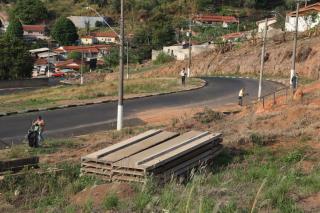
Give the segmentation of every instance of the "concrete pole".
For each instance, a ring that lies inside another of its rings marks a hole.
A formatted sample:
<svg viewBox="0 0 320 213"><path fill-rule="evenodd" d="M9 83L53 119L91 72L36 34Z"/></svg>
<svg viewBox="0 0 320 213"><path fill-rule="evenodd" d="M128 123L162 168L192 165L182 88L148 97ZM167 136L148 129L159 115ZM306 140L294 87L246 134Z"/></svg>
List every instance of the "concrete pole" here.
<svg viewBox="0 0 320 213"><path fill-rule="evenodd" d="M120 27L120 41L119 60L119 72L118 99L117 121L117 130L119 131L122 129L123 125L123 81L124 67L123 62L124 42L124 0L121 0L121 8Z"/></svg>
<svg viewBox="0 0 320 213"><path fill-rule="evenodd" d="M84 58L83 51L82 49L81 56L81 63L80 67L81 71L80 81L80 85L83 85L83 60Z"/></svg>
<svg viewBox="0 0 320 213"><path fill-rule="evenodd" d="M188 33L189 39L189 54L188 63L188 67L187 76L190 77L191 75L191 61L192 53L191 44L192 46L191 42L192 34L192 30L191 26L192 18L190 18L189 25L189 35Z"/></svg>
<svg viewBox="0 0 320 213"><path fill-rule="evenodd" d="M297 1L296 16L295 30L294 39L293 47L292 62L291 70L290 75L290 85L292 89L293 88L292 79L295 75L296 77L296 55L297 43L298 27L299 11L299 1ZM297 86L296 84L295 86Z"/></svg>
<svg viewBox="0 0 320 213"><path fill-rule="evenodd" d="M265 28L263 36L263 41L261 57L260 75L259 81L258 98L259 102L260 101L262 92L262 82L264 66L265 50L267 36L268 26L268 18L266 18L265 21Z"/></svg>
<svg viewBox="0 0 320 213"><path fill-rule="evenodd" d="M128 41L126 42L127 48L126 52L127 54L127 74L126 78L129 79L129 57L128 53L130 52L128 52L129 46L129 42Z"/></svg>
<svg viewBox="0 0 320 213"><path fill-rule="evenodd" d="M51 39L48 38L48 49L47 64L48 67L47 74L48 79L50 76L50 41L49 40Z"/></svg>

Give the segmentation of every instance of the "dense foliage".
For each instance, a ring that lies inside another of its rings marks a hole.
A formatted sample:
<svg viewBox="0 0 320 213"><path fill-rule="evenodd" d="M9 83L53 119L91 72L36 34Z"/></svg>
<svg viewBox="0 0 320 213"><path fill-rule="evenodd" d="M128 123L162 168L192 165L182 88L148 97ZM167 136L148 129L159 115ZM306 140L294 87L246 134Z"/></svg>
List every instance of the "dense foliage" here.
<svg viewBox="0 0 320 213"><path fill-rule="evenodd" d="M59 42L60 45L70 45L75 43L79 37L77 33L77 30L75 26L70 20L65 17L60 17L56 22L53 27L51 34L54 39Z"/></svg>
<svg viewBox="0 0 320 213"><path fill-rule="evenodd" d="M15 38L9 39L5 37L0 39L0 80L21 79L31 77L33 66L33 60L30 55L27 47L23 41Z"/></svg>
<svg viewBox="0 0 320 213"><path fill-rule="evenodd" d="M21 22L17 19L14 18L10 20L6 33L7 40L8 39L22 39L23 37L23 28Z"/></svg>
<svg viewBox="0 0 320 213"><path fill-rule="evenodd" d="M16 18L17 18L23 22L23 24L34 24L42 21L47 18L48 18L48 13L47 9L42 1L38 0L18 0L15 5L12 12L12 16Z"/></svg>

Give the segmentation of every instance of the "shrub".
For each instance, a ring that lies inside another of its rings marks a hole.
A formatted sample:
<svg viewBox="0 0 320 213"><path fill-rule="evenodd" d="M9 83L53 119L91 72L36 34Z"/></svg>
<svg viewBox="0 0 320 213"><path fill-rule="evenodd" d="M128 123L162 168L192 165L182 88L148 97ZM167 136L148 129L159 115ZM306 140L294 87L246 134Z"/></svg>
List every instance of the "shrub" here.
<svg viewBox="0 0 320 213"><path fill-rule="evenodd" d="M201 124L206 124L223 119L224 115L223 113L214 111L210 109L207 108L202 112L197 113L194 115L194 119L199 122L203 123Z"/></svg>
<svg viewBox="0 0 320 213"><path fill-rule="evenodd" d="M119 200L118 196L114 193L110 193L112 194L108 194L104 199L102 204L104 208L104 209L108 210L117 209L117 208L119 205Z"/></svg>
<svg viewBox="0 0 320 213"><path fill-rule="evenodd" d="M155 61L153 63L156 65L164 64L172 61L175 59L174 57L167 54L163 52L161 52L157 57Z"/></svg>

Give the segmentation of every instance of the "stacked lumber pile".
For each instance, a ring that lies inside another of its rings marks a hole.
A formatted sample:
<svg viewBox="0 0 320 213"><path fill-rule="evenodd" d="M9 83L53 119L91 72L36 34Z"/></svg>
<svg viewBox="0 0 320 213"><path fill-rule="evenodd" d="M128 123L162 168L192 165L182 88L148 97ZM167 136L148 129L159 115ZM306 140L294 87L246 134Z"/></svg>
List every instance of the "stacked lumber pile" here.
<svg viewBox="0 0 320 213"><path fill-rule="evenodd" d="M25 168L27 168L38 167L39 159L39 157L35 156L33 157L29 157L16 159L2 160L0 162L0 175L17 172Z"/></svg>
<svg viewBox="0 0 320 213"><path fill-rule="evenodd" d="M151 175L165 179L169 177L181 175L200 165L205 163L211 160L221 152L222 148L222 135L218 133L213 134L208 132L192 131L179 135L178 133L159 130L150 130L146 132L106 148L93 153L81 158L81 172L84 174L100 176L102 178L111 181L130 181L143 182L147 176Z"/></svg>

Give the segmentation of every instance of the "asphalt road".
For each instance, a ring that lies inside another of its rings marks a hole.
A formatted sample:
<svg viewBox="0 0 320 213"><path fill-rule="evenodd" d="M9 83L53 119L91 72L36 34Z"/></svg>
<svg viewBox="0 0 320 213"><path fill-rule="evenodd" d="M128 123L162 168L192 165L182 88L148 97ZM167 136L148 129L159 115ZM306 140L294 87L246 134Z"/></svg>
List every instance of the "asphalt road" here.
<svg viewBox="0 0 320 213"><path fill-rule="evenodd" d="M124 101L124 116L129 119L125 120L125 125L142 124L143 122L138 119L134 118L135 113L141 112L152 109L157 109L165 107L192 106L219 106L230 103L236 103L239 89L244 87L249 94L248 98L255 99L257 96L258 81L250 79L215 78L204 78L208 83L206 87L200 89L187 92L181 92L173 94L149 97ZM61 109L52 111L40 112L46 123L45 137L60 137L78 135L99 130L114 128L115 124L117 108L117 101L110 103L100 104L71 108ZM24 137L32 121L39 113L32 113L0 117L0 142L3 141L7 143L20 143ZM276 82L265 81L263 84L263 94L267 94L282 86Z"/></svg>

